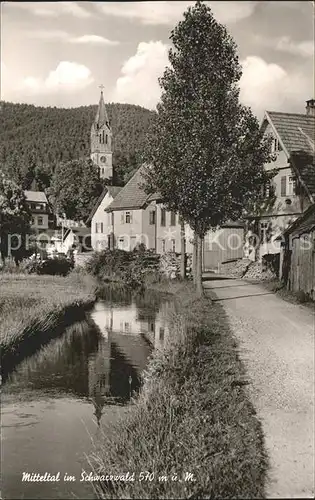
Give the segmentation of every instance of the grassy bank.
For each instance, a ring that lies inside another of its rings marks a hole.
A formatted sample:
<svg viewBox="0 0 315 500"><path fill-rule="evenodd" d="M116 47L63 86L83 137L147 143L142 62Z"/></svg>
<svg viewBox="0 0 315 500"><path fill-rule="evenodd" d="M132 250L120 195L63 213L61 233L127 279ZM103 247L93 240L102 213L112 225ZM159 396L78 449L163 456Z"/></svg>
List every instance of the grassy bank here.
<svg viewBox="0 0 315 500"><path fill-rule="evenodd" d="M306 294L302 291L298 292L293 292L287 289L286 285L278 279L276 278L269 281L259 283L266 289L275 293L284 300L291 303L302 305L313 310L314 310L314 301Z"/></svg>
<svg viewBox="0 0 315 500"><path fill-rule="evenodd" d="M105 429L90 462L96 475L134 473L134 481L93 482L98 498L260 498L264 496L264 486L267 463L263 445L262 429L246 393L243 367L239 360L235 342L232 337L223 309L205 298L201 300L196 298L192 287L186 284L173 284L169 290L175 298L175 304L169 313L170 334L166 350L156 351L145 376L144 387L129 416ZM146 471L152 474L141 479L140 473Z"/></svg>
<svg viewBox="0 0 315 500"><path fill-rule="evenodd" d="M2 368L5 372L13 364L27 354L31 354L38 345L44 343L57 334L59 330L75 321L81 320L87 308L91 307L95 299L95 284L94 279L86 275L73 272L68 277L30 275L26 274L0 274L0 342L2 357Z"/></svg>

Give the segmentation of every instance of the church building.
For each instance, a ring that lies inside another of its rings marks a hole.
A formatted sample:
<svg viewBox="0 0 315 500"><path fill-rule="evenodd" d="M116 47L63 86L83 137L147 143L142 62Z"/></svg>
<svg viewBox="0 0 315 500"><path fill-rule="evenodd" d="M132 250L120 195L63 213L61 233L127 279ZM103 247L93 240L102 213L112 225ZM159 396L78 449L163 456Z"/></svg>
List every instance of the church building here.
<svg viewBox="0 0 315 500"><path fill-rule="evenodd" d="M102 89L96 116L91 128L91 159L98 168L100 173L100 178L111 181L113 177L112 154L112 133L103 96L103 91Z"/></svg>

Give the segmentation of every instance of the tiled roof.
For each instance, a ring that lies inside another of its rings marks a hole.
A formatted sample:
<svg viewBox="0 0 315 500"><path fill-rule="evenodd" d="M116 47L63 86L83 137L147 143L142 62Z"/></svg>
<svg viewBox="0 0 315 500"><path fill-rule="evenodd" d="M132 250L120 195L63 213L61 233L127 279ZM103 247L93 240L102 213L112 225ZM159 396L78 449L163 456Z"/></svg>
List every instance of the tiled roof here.
<svg viewBox="0 0 315 500"><path fill-rule="evenodd" d="M162 200L162 195L159 193L154 193L150 195L148 200L151 201L157 201L157 202L161 200Z"/></svg>
<svg viewBox="0 0 315 500"><path fill-rule="evenodd" d="M46 195L43 191L35 191L25 190L24 193L26 197L27 201L32 202L48 203L48 201Z"/></svg>
<svg viewBox="0 0 315 500"><path fill-rule="evenodd" d="M127 209L137 209L142 208L145 202L149 200L149 195L146 194L141 186L143 184L144 180L142 173L144 171L144 167L142 165L136 172L133 176L117 195L113 201L105 211L111 211Z"/></svg>
<svg viewBox="0 0 315 500"><path fill-rule="evenodd" d="M315 201L315 167L314 155L306 153L302 151L300 152L295 152L291 154L290 159L291 163L297 174L306 188L310 196L314 198L312 201Z"/></svg>
<svg viewBox="0 0 315 500"><path fill-rule="evenodd" d="M275 129L282 142L282 144L300 181L306 189L310 197L311 201L314 201L315 191L315 166L314 162L315 140L315 116L303 114L266 111L266 118Z"/></svg>
<svg viewBox="0 0 315 500"><path fill-rule="evenodd" d="M284 234L291 234L293 238L305 233L312 231L315 227L315 204L312 204L304 213L304 214L294 221L284 232Z"/></svg>
<svg viewBox="0 0 315 500"><path fill-rule="evenodd" d="M122 188L121 186L107 186L108 191L110 195L114 198L115 198Z"/></svg>
<svg viewBox="0 0 315 500"><path fill-rule="evenodd" d="M303 151L313 153L314 151L315 129L315 116L303 114L268 111L266 112L282 141L285 148L289 155L295 151Z"/></svg>
<svg viewBox="0 0 315 500"><path fill-rule="evenodd" d="M87 224L91 221L96 212L104 198L108 191L113 198L114 199L115 197L119 192L122 188L123 187L115 186L106 186L97 200L87 220L86 221Z"/></svg>

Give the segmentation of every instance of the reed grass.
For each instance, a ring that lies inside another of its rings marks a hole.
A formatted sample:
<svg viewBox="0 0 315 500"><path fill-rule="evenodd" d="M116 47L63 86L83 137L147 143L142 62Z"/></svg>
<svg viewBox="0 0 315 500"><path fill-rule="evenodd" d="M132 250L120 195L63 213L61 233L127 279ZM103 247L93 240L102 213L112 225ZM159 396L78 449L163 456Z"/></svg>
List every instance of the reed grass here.
<svg viewBox="0 0 315 500"><path fill-rule="evenodd" d="M164 350L155 352L144 377L144 385L139 397L133 403L129 415L108 428L104 427L101 440L88 458L94 476L125 474L134 474L134 481L93 481L96 497L103 498L263 498L267 466L262 429L246 391L246 374L238 356L237 345L231 333L226 316L220 305L211 303L207 298L197 299L193 287L181 282L162 288L175 296L174 306L169 311L170 337ZM146 471L150 474L141 478L141 473Z"/></svg>
<svg viewBox="0 0 315 500"><path fill-rule="evenodd" d="M0 345L3 356L18 350L23 342L32 337L40 335L42 339L63 321L68 312L81 311L93 304L95 297L95 282L91 276L74 272L66 277L22 274L0 274Z"/></svg>

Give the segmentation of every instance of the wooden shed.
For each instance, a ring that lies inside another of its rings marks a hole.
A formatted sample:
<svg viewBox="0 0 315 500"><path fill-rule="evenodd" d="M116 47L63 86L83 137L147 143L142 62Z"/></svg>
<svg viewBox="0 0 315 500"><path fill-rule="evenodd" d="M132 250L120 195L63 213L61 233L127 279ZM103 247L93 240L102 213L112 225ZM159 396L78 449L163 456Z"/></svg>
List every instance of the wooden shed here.
<svg viewBox="0 0 315 500"><path fill-rule="evenodd" d="M203 271L220 271L221 264L227 261L242 258L244 255L244 224L242 221L232 222L232 221L224 224L221 228L207 233L204 239L203 250Z"/></svg>
<svg viewBox="0 0 315 500"><path fill-rule="evenodd" d="M315 204L312 204L284 233L283 259L282 270L282 277L289 290L293 292L304 292L310 299L315 300Z"/></svg>

